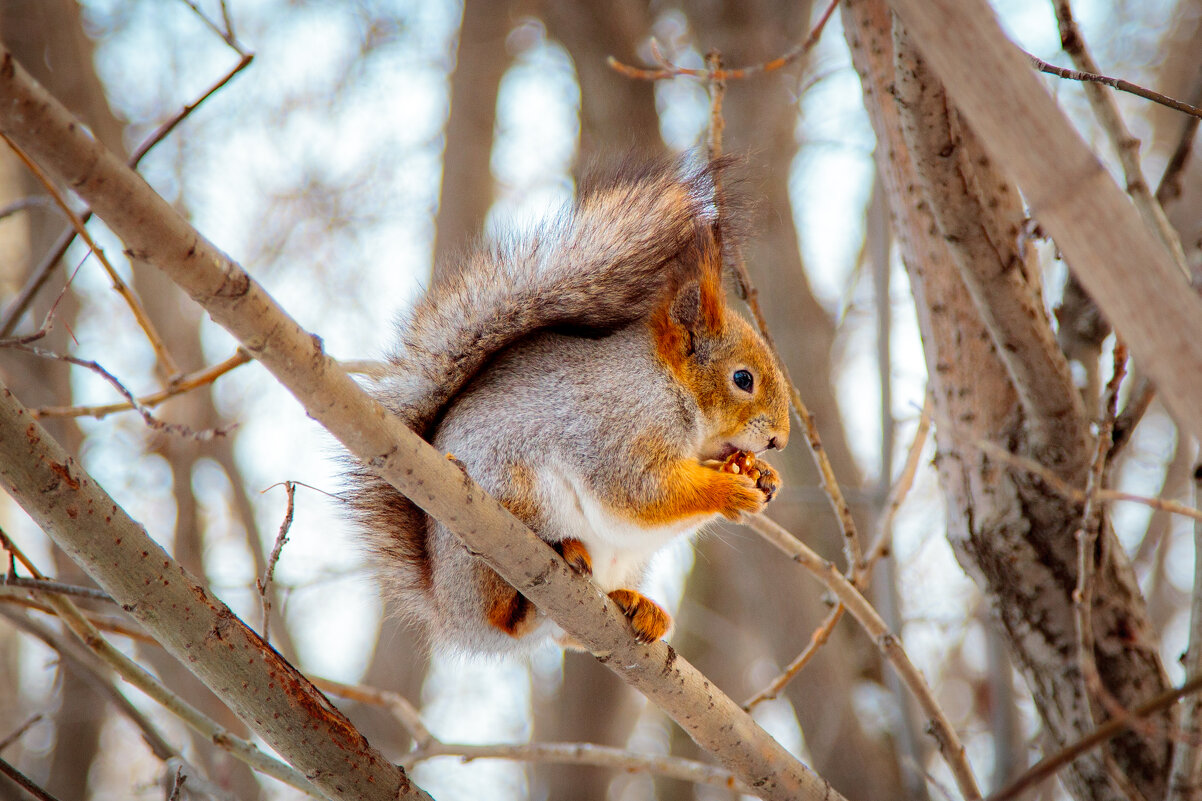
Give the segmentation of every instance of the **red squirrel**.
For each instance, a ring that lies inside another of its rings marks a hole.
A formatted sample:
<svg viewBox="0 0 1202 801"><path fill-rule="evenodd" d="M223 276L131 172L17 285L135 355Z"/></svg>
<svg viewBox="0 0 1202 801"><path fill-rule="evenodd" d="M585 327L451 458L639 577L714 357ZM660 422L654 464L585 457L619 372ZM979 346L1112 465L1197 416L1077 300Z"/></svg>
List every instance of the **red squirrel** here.
<svg viewBox="0 0 1202 801"><path fill-rule="evenodd" d="M628 167L624 173L586 189L572 208L526 233L468 254L459 270L433 284L399 326L399 341L376 393L381 402L436 447L454 456L470 476L581 573L588 574L628 615L635 638L648 643L664 636L672 624L666 611L635 589L651 555L677 536L691 535L716 518L759 513L778 490L780 477L756 454L785 447L790 429L784 379L760 335L728 306L721 282L723 225L714 194L714 164L690 168L680 163ZM404 616L423 622L430 643L476 653L526 650L561 632L444 527L363 467L350 471L348 499L381 579Z"/></svg>

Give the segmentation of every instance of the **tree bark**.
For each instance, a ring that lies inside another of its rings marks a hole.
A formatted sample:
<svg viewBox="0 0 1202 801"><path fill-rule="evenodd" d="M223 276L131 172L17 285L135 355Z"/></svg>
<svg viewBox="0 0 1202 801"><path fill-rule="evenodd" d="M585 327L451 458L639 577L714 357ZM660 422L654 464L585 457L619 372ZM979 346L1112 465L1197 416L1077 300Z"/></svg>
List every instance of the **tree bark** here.
<svg viewBox="0 0 1202 801"><path fill-rule="evenodd" d="M953 253L961 243L940 228L937 206L953 199L925 194L922 172L942 165L920 164L940 155L911 152L901 134L900 106L915 101L896 86L913 77L894 73L891 17L883 2L852 0L843 6L845 29L878 141L878 155L917 308L937 423L938 467L948 505L948 534L960 562L986 594L1053 741L1061 745L1093 729L1095 717L1076 657L1078 650L1072 600L1077 580L1077 551L1073 533L1081 524L1081 508L1055 495L1049 487L990 458L978 443L983 442L1047 460L1054 471L1081 459L1072 442L1062 442L1067 460L1027 450L1032 422L1024 416L1040 414L1037 404L1024 404L981 308L990 298L974 297L967 289ZM1108 525L1102 525L1109 560L1099 566L1092 614L1096 633L1095 658L1105 686L1124 706L1133 707L1167 685L1145 609L1128 561ZM1112 741L1105 751L1080 758L1072 765L1067 782L1076 798L1093 801L1125 797L1109 775L1108 760L1148 799L1163 796L1168 747L1129 733ZM1042 312L1029 320L1032 327L1050 325ZM970 187L991 184L974 178L965 182ZM980 169L991 169L986 158Z"/></svg>

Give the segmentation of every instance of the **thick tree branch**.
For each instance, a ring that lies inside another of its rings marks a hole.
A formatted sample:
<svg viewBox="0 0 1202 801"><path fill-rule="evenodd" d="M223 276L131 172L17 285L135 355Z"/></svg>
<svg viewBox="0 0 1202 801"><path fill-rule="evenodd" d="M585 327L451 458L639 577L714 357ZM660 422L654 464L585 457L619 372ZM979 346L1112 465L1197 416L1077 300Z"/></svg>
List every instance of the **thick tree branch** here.
<svg viewBox="0 0 1202 801"><path fill-rule="evenodd" d="M839 799L838 794L767 735L750 717L661 641L645 647L633 640L625 617L593 584L577 574L456 467L376 403L323 352L320 340L300 328L244 271L199 234L145 182L91 138L77 122L18 66L7 51L0 50L0 128L47 170L70 185L124 242L131 256L158 267L179 284L301 401L309 415L329 429L350 451L426 511L446 524L464 543L603 662L662 708L736 776L766 799ZM90 555L67 540L82 534L76 526L55 529L55 534L111 593L111 561L127 561L109 552L126 548L107 536ZM304 753L246 706L242 694L226 692L248 724L305 763L313 757ZM154 631L178 643L175 621L159 620ZM395 791L403 776L389 773L371 792ZM243 649L259 648L261 641L247 642L233 617L222 624L234 628ZM197 588L168 560L166 570L180 583ZM299 737L295 730L293 738L324 749L320 736ZM330 726L324 706L319 706L322 726ZM113 595L136 607L137 597ZM369 751L356 769L365 771ZM216 679L214 688L221 692L227 685ZM205 605L219 603L206 594Z"/></svg>
<svg viewBox="0 0 1202 801"><path fill-rule="evenodd" d="M1145 223L1044 88L1020 51L1009 41L984 0L889 0L931 67L992 158L1015 179L1027 199L1034 217L1049 231L1079 280L1129 345L1140 368L1153 379L1170 411L1185 429L1202 439L1202 356L1202 299L1192 292L1167 249Z"/></svg>
<svg viewBox="0 0 1202 801"><path fill-rule="evenodd" d="M1074 385L1068 361L1057 344L1042 302L1040 271L1032 248L1023 232L1025 217L1019 193L982 151L976 136L968 129L904 31L895 26L896 89L901 122L927 202L1023 405L1032 450L1038 459L1072 482L1081 478L1089 462L1089 436L1086 411Z"/></svg>
<svg viewBox="0 0 1202 801"><path fill-rule="evenodd" d="M986 594L1043 719L1047 733L1056 742L1069 743L1093 729L1094 722L1076 664L1076 636L1071 607L1077 554L1071 538L1073 523L1081 518L1078 504L1058 498L1041 481L1006 471L1004 464L978 446L982 441L1010 457L1019 437L1018 396L934 220L902 131L895 89L891 15L883 0L844 0L844 27L878 141L877 156L916 304L934 407L940 478L948 503L948 535L959 561ZM1147 614L1129 564L1117 546L1099 573L1093 615L1098 637L1099 663L1105 684L1127 708L1135 707L1165 684ZM1167 749L1128 732L1109 745L1107 753L1078 756L1066 782L1079 797L1099 801L1123 798L1111 788L1107 761L1116 761L1154 797L1167 769ZM981 67L973 65L966 74L977 78Z"/></svg>

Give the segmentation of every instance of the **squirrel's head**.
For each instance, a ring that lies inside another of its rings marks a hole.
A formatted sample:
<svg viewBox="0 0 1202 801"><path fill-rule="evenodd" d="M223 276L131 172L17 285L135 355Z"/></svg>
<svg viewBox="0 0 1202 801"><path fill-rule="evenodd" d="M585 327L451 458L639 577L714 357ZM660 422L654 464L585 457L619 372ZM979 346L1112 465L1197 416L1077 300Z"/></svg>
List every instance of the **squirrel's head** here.
<svg viewBox="0 0 1202 801"><path fill-rule="evenodd" d="M699 229L696 250L685 255L686 260L696 259L699 268L668 297L652 317L651 326L660 360L697 402L704 430L700 459L722 459L737 451L761 452L785 447L789 433L788 399L784 379L766 343L748 322L732 312L727 306L721 281L721 250L709 228Z"/></svg>

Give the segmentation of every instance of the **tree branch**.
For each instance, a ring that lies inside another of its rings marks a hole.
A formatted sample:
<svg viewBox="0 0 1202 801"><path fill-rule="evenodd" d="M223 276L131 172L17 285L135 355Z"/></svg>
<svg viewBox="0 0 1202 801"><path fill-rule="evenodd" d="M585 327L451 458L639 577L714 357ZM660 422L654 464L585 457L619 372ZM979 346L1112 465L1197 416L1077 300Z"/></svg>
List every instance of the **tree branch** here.
<svg viewBox="0 0 1202 801"><path fill-rule="evenodd" d="M924 59L943 82L951 98L991 155L1022 189L1035 218L1048 230L1081 282L1130 347L1139 366L1153 379L1177 421L1196 437L1202 438L1202 371L1181 366L1202 364L1202 301L1189 287L1168 251L1142 220L1031 70L1024 56L1007 38L984 0L888 0L918 45Z"/></svg>
<svg viewBox="0 0 1202 801"><path fill-rule="evenodd" d="M1076 390L1067 360L1056 342L1042 302L1040 270L1023 229L1025 218L1019 193L985 155L974 132L962 124L959 114L907 35L895 25L896 88L902 129L924 187L926 201L1022 402L1032 450L1039 460L1067 479L1079 479L1088 465L1089 447L1087 417L1080 395Z"/></svg>

